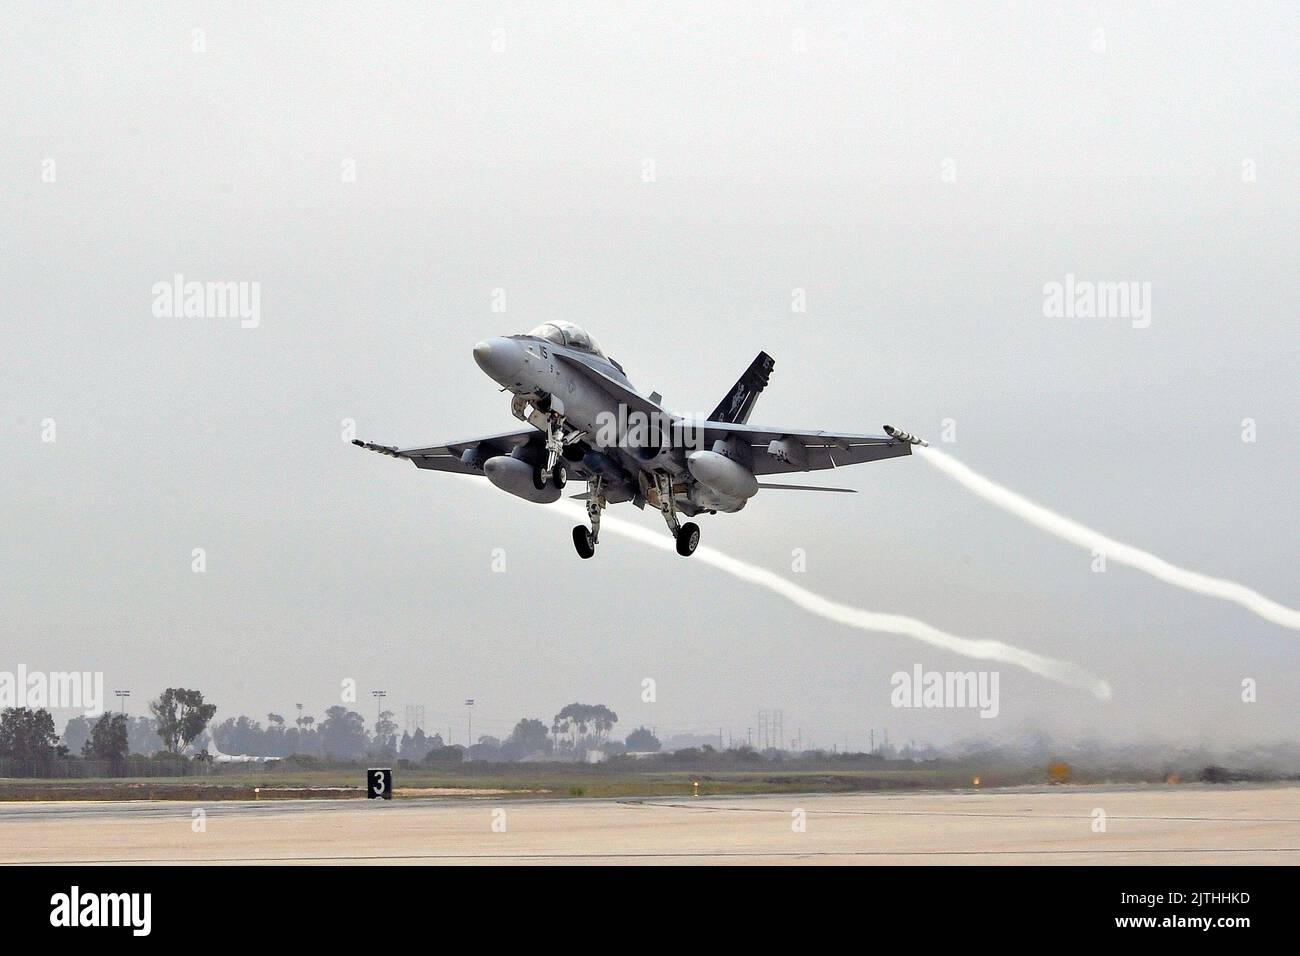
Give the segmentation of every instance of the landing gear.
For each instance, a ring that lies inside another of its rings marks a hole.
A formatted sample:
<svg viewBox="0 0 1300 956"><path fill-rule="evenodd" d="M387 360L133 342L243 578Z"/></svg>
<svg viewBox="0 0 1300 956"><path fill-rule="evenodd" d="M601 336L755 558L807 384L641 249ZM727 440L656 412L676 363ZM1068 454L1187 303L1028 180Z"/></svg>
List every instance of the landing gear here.
<svg viewBox="0 0 1300 956"><path fill-rule="evenodd" d="M693 522L687 522L680 527L676 535L676 549L680 555L688 557L693 554L698 545L700 536L700 528Z"/></svg>
<svg viewBox="0 0 1300 956"><path fill-rule="evenodd" d="M553 473L557 468L562 456L565 444L563 424L563 418L557 413L553 411L547 414L546 423L546 439L545 444L547 455L545 467L546 471Z"/></svg>
<svg viewBox="0 0 1300 956"><path fill-rule="evenodd" d="M575 526L572 533L575 547L581 558L588 559L593 556L598 539L601 513L607 504L603 489L603 479L598 476L588 481L587 511L591 526L590 530L581 525Z"/></svg>
<svg viewBox="0 0 1300 956"><path fill-rule="evenodd" d="M584 526L578 525L573 528L572 534L575 547L579 556L583 559L589 559L594 556L595 548L595 540L592 533Z"/></svg>
<svg viewBox="0 0 1300 956"><path fill-rule="evenodd" d="M549 480L556 489L563 489L567 483L567 471L563 463L558 463L548 470L542 465L534 466L532 475L533 485L539 491L545 489Z"/></svg>
<svg viewBox="0 0 1300 956"><path fill-rule="evenodd" d="M679 555L688 557L693 554L699 544L700 530L694 522L680 524L677 517L672 478L669 474L657 472L653 475L655 496L658 500L660 510L670 531L676 540L676 548Z"/></svg>

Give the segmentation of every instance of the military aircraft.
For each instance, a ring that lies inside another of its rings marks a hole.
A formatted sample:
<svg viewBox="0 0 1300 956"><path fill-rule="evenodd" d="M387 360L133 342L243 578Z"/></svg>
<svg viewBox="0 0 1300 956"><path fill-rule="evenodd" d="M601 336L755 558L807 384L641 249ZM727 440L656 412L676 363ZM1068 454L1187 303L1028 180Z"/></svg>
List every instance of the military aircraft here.
<svg viewBox="0 0 1300 956"><path fill-rule="evenodd" d="M573 528L574 547L583 559L592 557L599 537L601 512L610 504L630 501L640 509L649 504L661 512L682 556L695 552L701 534L697 525L678 516L739 512L761 488L852 493L852 489L760 482L758 477L813 471L907 455L923 440L886 424L883 436L749 425L748 418L773 369L773 358L761 351L714 411L703 420L676 415L663 408L658 392L644 396L634 389L620 364L608 356L582 328L564 321L550 321L525 334L490 338L473 346L474 361L505 391L512 393L511 412L526 428L434 446L399 448L355 440L355 445L396 458L411 460L418 468L485 477L498 488L534 503L557 501L571 475L586 482L586 492L572 497L585 499L590 525Z"/></svg>

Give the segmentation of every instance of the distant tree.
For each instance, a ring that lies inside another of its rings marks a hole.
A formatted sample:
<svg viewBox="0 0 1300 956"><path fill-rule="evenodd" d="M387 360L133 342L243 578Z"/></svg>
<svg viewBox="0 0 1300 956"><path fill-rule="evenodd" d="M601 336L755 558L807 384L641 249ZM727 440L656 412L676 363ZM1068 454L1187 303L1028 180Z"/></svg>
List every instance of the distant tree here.
<svg viewBox="0 0 1300 956"><path fill-rule="evenodd" d="M466 755L470 760L483 761L496 761L501 759L501 740L493 736L485 735L480 737L478 742L467 750Z"/></svg>
<svg viewBox="0 0 1300 956"><path fill-rule="evenodd" d="M553 746L546 725L539 719L524 718L519 721L503 745L501 752L502 759L511 761L518 760L536 753L549 752Z"/></svg>
<svg viewBox="0 0 1300 956"><path fill-rule="evenodd" d="M567 748L576 753L592 748L601 748L618 719L617 714L604 705L593 705L573 703L564 707L554 718L553 727L557 737L567 736Z"/></svg>
<svg viewBox="0 0 1300 956"><path fill-rule="evenodd" d="M604 705L595 705L591 711L591 721L594 733L596 746L603 746L618 719L617 714Z"/></svg>
<svg viewBox="0 0 1300 956"><path fill-rule="evenodd" d="M80 715L69 719L66 725L61 740L71 753L82 753L85 745L90 739L95 721L85 716Z"/></svg>
<svg viewBox="0 0 1300 956"><path fill-rule="evenodd" d="M398 727L393 718L393 712L385 710L378 714L371 751L382 755L394 755L397 751L397 739L396 732Z"/></svg>
<svg viewBox="0 0 1300 956"><path fill-rule="evenodd" d="M128 726L129 752L148 755L157 752L159 748L159 738L156 732L156 723L152 718L143 716L135 717L127 717Z"/></svg>
<svg viewBox="0 0 1300 956"><path fill-rule="evenodd" d="M0 712L0 756L12 758L32 764L39 764L67 754L67 748L61 744L55 731L52 715L44 709L33 710L25 707L7 708Z"/></svg>
<svg viewBox="0 0 1300 956"><path fill-rule="evenodd" d="M312 715L301 715L295 720L296 730L289 731L286 736L286 749L289 753L312 754L320 754L319 734L312 728L316 721Z"/></svg>
<svg viewBox="0 0 1300 956"><path fill-rule="evenodd" d="M90 736L82 746L83 757L110 761L115 764L124 761L129 752L127 717L123 714L105 713L94 725Z"/></svg>
<svg viewBox="0 0 1300 956"><path fill-rule="evenodd" d="M179 753L202 733L216 712L216 705L205 703L201 691L182 688L167 688L157 700L150 702L149 707L155 719L157 733L170 753Z"/></svg>
<svg viewBox="0 0 1300 956"><path fill-rule="evenodd" d="M363 716L340 705L334 705L327 710L325 720L321 722L320 733L322 749L326 756L347 759L354 759L364 755L368 741Z"/></svg>
<svg viewBox="0 0 1300 956"><path fill-rule="evenodd" d="M424 759L424 763L434 765L458 765L464 761L464 750L461 746L439 747L430 750Z"/></svg>
<svg viewBox="0 0 1300 956"><path fill-rule="evenodd" d="M625 743L628 751L637 752L658 752L661 747L661 742L651 731L644 727L640 727L628 734Z"/></svg>

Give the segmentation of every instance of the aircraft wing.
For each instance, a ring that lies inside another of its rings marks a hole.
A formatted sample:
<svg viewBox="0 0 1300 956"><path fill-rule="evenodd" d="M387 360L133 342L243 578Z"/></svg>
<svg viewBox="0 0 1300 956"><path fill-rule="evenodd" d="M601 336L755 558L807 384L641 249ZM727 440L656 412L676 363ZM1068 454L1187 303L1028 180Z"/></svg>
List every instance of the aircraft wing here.
<svg viewBox="0 0 1300 956"><path fill-rule="evenodd" d="M908 441L888 435L841 433L818 430L786 429L752 425L710 421L701 423L704 435L704 447L709 449L716 440L734 437L750 444L753 455L753 473L758 476L821 470L903 456L911 454L911 445ZM780 458L771 451L783 453Z"/></svg>
<svg viewBox="0 0 1300 956"><path fill-rule="evenodd" d="M483 475L482 470L463 464L462 457L465 451L477 448L484 459L494 454L509 454L518 446L540 438L541 432L530 426L519 430L433 446L400 449L354 439L353 444L391 457L410 460L419 468L468 475Z"/></svg>

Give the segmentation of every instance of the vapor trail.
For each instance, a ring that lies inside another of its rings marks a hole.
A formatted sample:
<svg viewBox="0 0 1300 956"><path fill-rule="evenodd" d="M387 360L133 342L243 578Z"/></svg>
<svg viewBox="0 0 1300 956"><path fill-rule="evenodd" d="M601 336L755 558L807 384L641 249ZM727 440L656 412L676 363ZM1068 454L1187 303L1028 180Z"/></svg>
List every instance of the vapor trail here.
<svg viewBox="0 0 1300 956"><path fill-rule="evenodd" d="M701 545L690 560L706 563L735 577L767 589L815 615L839 624L865 631L892 634L912 638L969 658L996 661L1020 667L1053 681L1088 691L1101 700L1110 699L1111 690L1107 682L1072 663L1043 656L996 640L972 639L948 633L917 619L901 615L870 611L836 602L813 592L773 572ZM675 543L662 531L657 533L627 521L606 515L602 517L601 534L613 533L675 554ZM579 509L566 500L551 505L553 510L581 521L586 519L585 509Z"/></svg>
<svg viewBox="0 0 1300 956"><path fill-rule="evenodd" d="M1300 611L1284 606L1237 582L1208 576L1173 565L1142 549L1117 541L1031 501L984 477L947 454L930 447L918 447L913 450L937 469L978 495L1032 524L1071 543L1102 553L1106 559L1136 568L1172 585L1206 596L1234 602L1265 619L1288 628L1300 629Z"/></svg>

